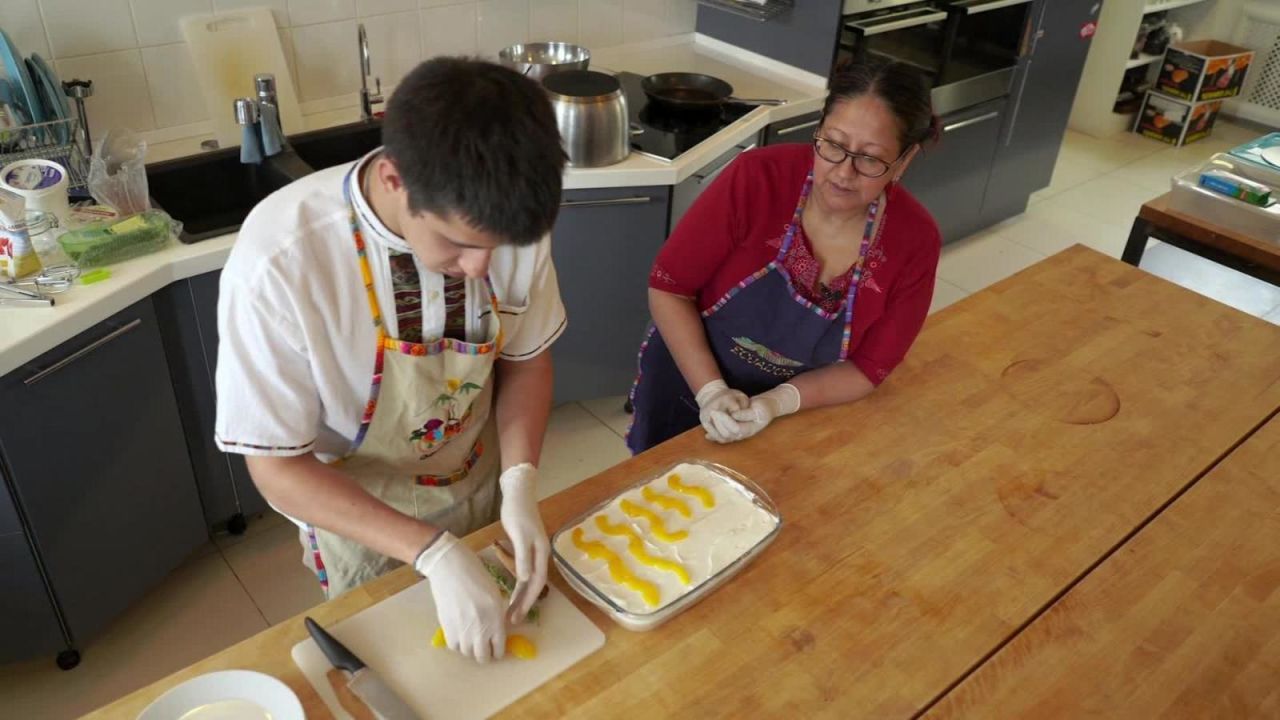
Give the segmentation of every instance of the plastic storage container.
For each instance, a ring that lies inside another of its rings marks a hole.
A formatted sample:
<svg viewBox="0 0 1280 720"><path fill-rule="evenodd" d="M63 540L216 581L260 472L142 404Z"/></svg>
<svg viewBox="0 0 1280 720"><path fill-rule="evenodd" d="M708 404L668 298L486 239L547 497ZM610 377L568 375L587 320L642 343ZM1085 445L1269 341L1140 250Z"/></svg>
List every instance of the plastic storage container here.
<svg viewBox="0 0 1280 720"><path fill-rule="evenodd" d="M180 232L181 224L175 221L162 211L149 210L141 213L120 219L90 224L62 235L58 240L65 253L80 267L87 268L112 264L160 250L169 243L171 236L176 236Z"/></svg>
<svg viewBox="0 0 1280 720"><path fill-rule="evenodd" d="M1257 238L1280 243L1280 203L1274 199L1280 192L1280 174L1221 153L1215 155L1203 166L1178 174L1173 179L1169 206L1174 209ZM1212 191L1200 186L1200 173L1210 169L1221 169L1272 187L1273 202L1267 207L1258 207Z"/></svg>
<svg viewBox="0 0 1280 720"><path fill-rule="evenodd" d="M553 535L551 542L553 559L560 573L574 590L608 614L613 620L629 630L646 631L659 626L696 603L737 574L775 539L782 526L782 520L777 508L764 491L743 475L722 465L700 460L684 460L636 483L595 506L569 522ZM764 511L774 522L772 529L753 545L708 577L699 582L682 595L648 612L636 612L625 609L578 571L559 549L561 536L601 513L617 499L669 475L679 467L686 464L700 467L719 477L734 490L743 494L756 507Z"/></svg>

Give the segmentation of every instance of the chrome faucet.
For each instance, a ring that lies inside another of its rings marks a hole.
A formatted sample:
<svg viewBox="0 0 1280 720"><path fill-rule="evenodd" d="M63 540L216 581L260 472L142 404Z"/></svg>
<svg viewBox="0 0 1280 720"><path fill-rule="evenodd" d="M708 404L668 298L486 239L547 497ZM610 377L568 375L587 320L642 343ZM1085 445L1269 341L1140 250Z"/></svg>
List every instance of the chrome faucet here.
<svg viewBox="0 0 1280 720"><path fill-rule="evenodd" d="M383 104L385 100L381 92L380 78L374 76L375 89L373 93L368 92L368 79L372 74L367 35L364 25L358 24L358 46L361 71L360 106L361 114L361 119L366 121L373 118L373 105L378 104Z"/></svg>
<svg viewBox="0 0 1280 720"><path fill-rule="evenodd" d="M285 148L285 141L280 119L275 78L273 74L263 73L254 76L256 98L237 98L233 103L237 123L242 127L241 162L256 164L267 158L277 155Z"/></svg>

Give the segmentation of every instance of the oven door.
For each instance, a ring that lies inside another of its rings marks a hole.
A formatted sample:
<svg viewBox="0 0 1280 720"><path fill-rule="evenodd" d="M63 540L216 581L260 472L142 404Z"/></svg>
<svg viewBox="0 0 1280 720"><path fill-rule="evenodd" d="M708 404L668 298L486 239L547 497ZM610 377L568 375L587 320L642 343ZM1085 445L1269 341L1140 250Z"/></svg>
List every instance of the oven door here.
<svg viewBox="0 0 1280 720"><path fill-rule="evenodd" d="M930 2L920 2L884 10L858 13L844 16L839 56L840 60L860 59L872 56L904 62L927 74L931 85L935 84L942 71L948 14Z"/></svg>
<svg viewBox="0 0 1280 720"><path fill-rule="evenodd" d="M1029 47L1033 0L950 0L946 8L949 15L944 63L935 97L943 104L936 112L944 113L1000 97L1009 94L1017 65Z"/></svg>

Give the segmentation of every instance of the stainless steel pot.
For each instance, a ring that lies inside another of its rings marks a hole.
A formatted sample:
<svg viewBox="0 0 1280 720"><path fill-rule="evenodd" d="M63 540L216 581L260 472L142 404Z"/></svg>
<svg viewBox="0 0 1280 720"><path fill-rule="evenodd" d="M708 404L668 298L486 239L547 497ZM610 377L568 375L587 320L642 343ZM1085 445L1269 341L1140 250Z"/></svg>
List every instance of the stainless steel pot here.
<svg viewBox="0 0 1280 720"><path fill-rule="evenodd" d="M543 79L543 85L550 97L570 167L586 168L610 165L626 159L630 152L630 131L627 101L617 77L605 73L582 70L555 73Z"/></svg>
<svg viewBox="0 0 1280 720"><path fill-rule="evenodd" d="M535 80L540 80L554 73L570 70L587 70L591 53L583 46L560 42L540 42L513 45L503 49L498 54L500 63Z"/></svg>

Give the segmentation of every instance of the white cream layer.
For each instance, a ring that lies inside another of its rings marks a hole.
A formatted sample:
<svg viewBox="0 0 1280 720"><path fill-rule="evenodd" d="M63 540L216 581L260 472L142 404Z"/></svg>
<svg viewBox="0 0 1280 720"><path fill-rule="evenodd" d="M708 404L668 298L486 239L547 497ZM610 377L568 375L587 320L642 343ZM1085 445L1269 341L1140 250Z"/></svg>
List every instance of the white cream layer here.
<svg viewBox="0 0 1280 720"><path fill-rule="evenodd" d="M741 557L771 532L778 523L774 516L754 503L752 497L737 484L703 466L691 464L682 464L655 480L615 497L604 509L558 535L555 549L580 575L610 598L616 605L633 614L644 615L658 611L699 587L723 568ZM661 600L657 606L649 606L638 592L614 581L604 559L591 559L573 544L572 535L576 527L582 527L586 541L599 541L621 557L634 576L658 585ZM641 537L647 554L681 564L689 572L690 584L684 585L675 573L641 563L628 551L628 538L604 534L597 526L595 517L602 513L611 524L628 526ZM688 537L674 544L658 540L651 530L649 520L624 514L620 506L625 499L657 513L668 532L687 531ZM692 513L687 519L674 509L664 509L643 499L644 487L684 502ZM674 491L667 483L672 474L678 475L683 484L705 488L712 492L715 502L709 510L697 497Z"/></svg>

